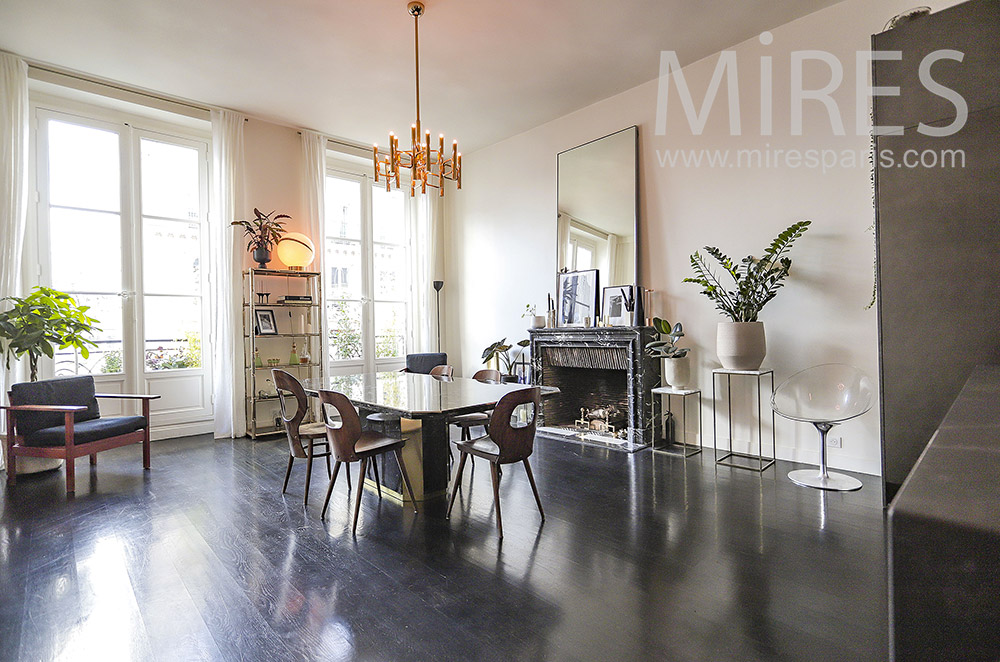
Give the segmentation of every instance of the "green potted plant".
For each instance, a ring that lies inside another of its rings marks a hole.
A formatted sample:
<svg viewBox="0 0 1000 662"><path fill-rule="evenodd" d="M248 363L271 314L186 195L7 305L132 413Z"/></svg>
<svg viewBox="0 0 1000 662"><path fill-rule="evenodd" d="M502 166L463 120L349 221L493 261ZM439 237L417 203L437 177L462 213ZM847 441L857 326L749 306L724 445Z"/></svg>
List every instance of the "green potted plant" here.
<svg viewBox="0 0 1000 662"><path fill-rule="evenodd" d="M501 378L501 383L513 383L517 382L517 378L514 374L514 368L517 362L524 350L531 342L527 339L519 341L516 345L519 348L512 354L510 353L514 345L506 344L506 338L493 343L486 348L482 355L483 363L488 364L496 358L502 373Z"/></svg>
<svg viewBox="0 0 1000 662"><path fill-rule="evenodd" d="M662 359L662 376L663 382L675 389L682 389L690 382L689 348L679 348L676 344L679 339L685 335L681 323L677 323L672 326L667 320L656 317L653 320L653 327L660 335L662 339L648 343L645 347L646 356Z"/></svg>
<svg viewBox="0 0 1000 662"><path fill-rule="evenodd" d="M231 225L244 227L244 238L248 238L247 250L252 253L253 260L258 263L257 268L264 269L271 260L271 251L286 231L284 227L285 223L280 219L290 219L290 215L282 214L272 217L274 211L264 215L259 209L254 208L255 218L251 220L243 220L233 221Z"/></svg>
<svg viewBox="0 0 1000 662"><path fill-rule="evenodd" d="M47 287L35 287L29 295L23 298L7 297L2 300L13 303L9 309L0 313L0 348L5 356L6 368L11 368L11 359L18 359L28 355L31 381L38 381L38 361L43 355L53 359L56 349L75 348L83 358L89 358L89 347L96 347L96 343L86 337L101 329L95 326L97 320L86 315L89 306L79 306L69 294Z"/></svg>
<svg viewBox="0 0 1000 662"><path fill-rule="evenodd" d="M777 236L765 250L761 259L748 255L737 264L715 247L707 246L703 249L718 262L733 281L731 289L726 288L697 251L689 257L696 277L685 278L683 282L695 283L702 286L703 292L730 321L718 323L717 352L723 367L732 370L758 370L766 353L766 344L763 323L757 319L761 310L775 295L789 273L791 261L787 254L795 240L801 237L812 221L801 220L791 225Z"/></svg>

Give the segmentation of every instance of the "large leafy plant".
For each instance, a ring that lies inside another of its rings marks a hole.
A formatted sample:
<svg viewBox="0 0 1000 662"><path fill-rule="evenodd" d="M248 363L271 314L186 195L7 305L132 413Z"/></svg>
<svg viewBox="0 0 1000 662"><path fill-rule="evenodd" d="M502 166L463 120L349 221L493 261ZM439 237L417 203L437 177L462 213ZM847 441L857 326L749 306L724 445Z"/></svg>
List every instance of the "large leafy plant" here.
<svg viewBox="0 0 1000 662"><path fill-rule="evenodd" d="M498 358L504 370L504 374L510 375L514 373L514 367L524 350L531 342L526 339L520 341L516 344L518 348L513 355L510 352L514 345L506 344L506 338L501 340L493 343L486 348L482 354L483 364L489 363L494 357Z"/></svg>
<svg viewBox="0 0 1000 662"><path fill-rule="evenodd" d="M791 261L787 254L795 240L801 237L812 222L808 220L802 220L791 225L773 240L760 259L750 255L736 263L717 248L710 246L704 247L705 252L715 258L732 279L733 287L729 290L722 284L700 253L696 252L690 256L690 262L696 277L685 278L683 282L696 283L704 288L702 293L715 303L717 308L733 322L755 322L762 308L774 297L789 273Z"/></svg>
<svg viewBox="0 0 1000 662"><path fill-rule="evenodd" d="M262 249L270 251L286 231L284 227L285 222L280 219L291 219L288 214L280 214L271 218L275 210L267 214L263 214L259 209L254 208L255 218L251 220L245 220L233 221L231 225L244 227L244 237L248 238L247 249L250 252L257 249Z"/></svg>
<svg viewBox="0 0 1000 662"><path fill-rule="evenodd" d="M655 358L684 358L689 352L690 348L680 348L676 346L677 341L685 335L681 323L671 326L669 321L656 317L653 320L653 326L660 335L667 338L648 343L645 347L645 351L648 356Z"/></svg>
<svg viewBox="0 0 1000 662"><path fill-rule="evenodd" d="M89 357L89 347L97 347L87 336L100 329L94 325L99 321L87 315L88 306L79 306L69 294L47 287L35 287L27 297L7 297L2 300L11 302L11 308L0 313L0 348L5 356L7 369L11 368L11 359L19 359L27 354L29 362L31 382L37 380L39 360L43 355L53 359L56 349L75 348L85 359Z"/></svg>

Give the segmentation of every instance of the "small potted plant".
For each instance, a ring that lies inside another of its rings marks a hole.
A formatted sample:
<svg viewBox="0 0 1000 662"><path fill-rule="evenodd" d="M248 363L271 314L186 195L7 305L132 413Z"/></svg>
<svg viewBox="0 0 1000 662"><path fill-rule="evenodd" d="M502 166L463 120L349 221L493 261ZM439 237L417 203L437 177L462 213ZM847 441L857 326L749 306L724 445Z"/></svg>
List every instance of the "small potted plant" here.
<svg viewBox="0 0 1000 662"><path fill-rule="evenodd" d="M536 306L532 304L527 304L525 310L520 317L525 318L530 318L531 329L545 328L546 320L545 316L540 316L536 314Z"/></svg>
<svg viewBox="0 0 1000 662"><path fill-rule="evenodd" d="M38 362L43 355L53 359L56 349L74 348L85 359L89 357L89 347L97 347L95 343L87 337L100 330L96 325L97 320L87 315L88 306L79 306L69 294L48 287L38 286L26 298L6 297L3 301L13 302L10 309L0 313L0 349L5 356L6 368L11 369L11 359L19 359L27 355L29 363L30 379L34 383L38 378Z"/></svg>
<svg viewBox="0 0 1000 662"><path fill-rule="evenodd" d="M796 239L801 237L811 223L808 219L794 223L778 235L765 250L762 259L749 255L736 263L716 247L706 246L703 250L716 259L733 281L732 289L726 289L698 251L690 256L690 263L696 275L682 281L702 285L703 292L730 321L718 323L717 351L722 367L731 370L758 370L767 351L763 323L757 319L761 309L774 297L789 273L791 260L786 254Z"/></svg>
<svg viewBox="0 0 1000 662"><path fill-rule="evenodd" d="M682 324L678 322L672 326L667 320L656 317L653 320L653 327L661 335L661 340L651 342L646 345L645 352L648 356L661 359L663 368L662 376L664 383L676 389L683 389L690 381L689 348L679 348L676 344L679 339L684 336Z"/></svg>
<svg viewBox="0 0 1000 662"><path fill-rule="evenodd" d="M264 215L259 209L254 208L255 218L251 220L242 220L231 222L235 226L240 226L244 228L244 237L248 239L247 250L252 253L253 260L258 263L257 268L264 269L271 260L271 251L286 231L284 227L285 223L282 219L290 219L290 215L282 214L272 217L274 211Z"/></svg>
<svg viewBox="0 0 1000 662"><path fill-rule="evenodd" d="M512 345L506 343L506 338L487 346L482 355L483 363L488 364L496 358L501 369L501 383L515 383L519 380L514 373L515 365L523 353L525 347L531 343L527 339L520 341L516 344L518 349L511 355Z"/></svg>

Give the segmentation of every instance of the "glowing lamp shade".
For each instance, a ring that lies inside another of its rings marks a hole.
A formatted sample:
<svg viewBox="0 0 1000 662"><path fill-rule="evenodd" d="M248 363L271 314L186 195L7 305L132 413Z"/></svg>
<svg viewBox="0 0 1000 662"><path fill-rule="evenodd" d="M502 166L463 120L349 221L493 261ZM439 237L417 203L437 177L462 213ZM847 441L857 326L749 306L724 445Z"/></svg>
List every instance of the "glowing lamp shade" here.
<svg viewBox="0 0 1000 662"><path fill-rule="evenodd" d="M293 232L284 235L277 245L276 249L278 258L291 270L300 271L313 262L315 252L313 243L305 234Z"/></svg>

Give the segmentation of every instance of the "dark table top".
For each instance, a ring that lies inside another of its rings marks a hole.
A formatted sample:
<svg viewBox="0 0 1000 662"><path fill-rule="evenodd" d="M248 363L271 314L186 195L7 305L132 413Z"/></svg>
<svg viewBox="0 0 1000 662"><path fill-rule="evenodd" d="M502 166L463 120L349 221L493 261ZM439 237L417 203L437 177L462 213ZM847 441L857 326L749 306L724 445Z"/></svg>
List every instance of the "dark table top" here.
<svg viewBox="0 0 1000 662"><path fill-rule="evenodd" d="M304 380L303 385L308 395L315 396L320 389L342 392L355 406L395 413L407 418L417 418L444 414L453 415L491 409L506 393L531 387L523 384L491 384L465 378L446 379L423 374L393 371L387 372L351 374ZM543 396L559 390L542 387Z"/></svg>

